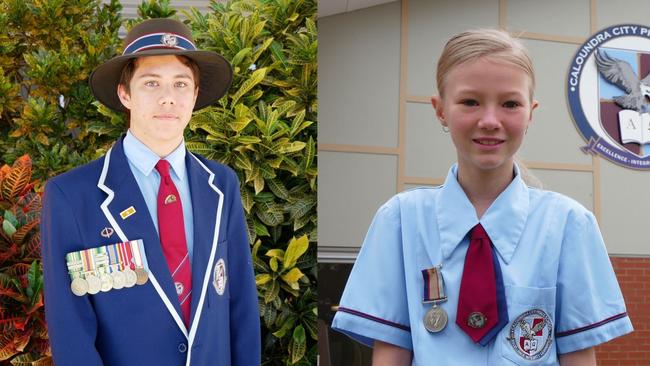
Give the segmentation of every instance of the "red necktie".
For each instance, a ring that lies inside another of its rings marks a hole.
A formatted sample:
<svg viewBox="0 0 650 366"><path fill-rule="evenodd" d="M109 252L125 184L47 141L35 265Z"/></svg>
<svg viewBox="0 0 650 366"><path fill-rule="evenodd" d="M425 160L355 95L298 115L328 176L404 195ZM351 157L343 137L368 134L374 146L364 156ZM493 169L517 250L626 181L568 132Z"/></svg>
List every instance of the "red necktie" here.
<svg viewBox="0 0 650 366"><path fill-rule="evenodd" d="M171 178L169 162L161 159L156 165L156 170L161 174L161 180L157 198L157 210L159 234L162 247L177 293L186 326L189 327L191 300L191 270L188 252L184 225L182 205L178 191Z"/></svg>
<svg viewBox="0 0 650 366"><path fill-rule="evenodd" d="M478 343L485 336L497 325L506 325L499 321L499 312L497 300L497 294L496 271L490 239L480 223L471 230L469 247L466 254L463 273L461 281L458 305L457 309L456 322L461 329L471 337L473 341ZM497 333L492 332L490 339Z"/></svg>

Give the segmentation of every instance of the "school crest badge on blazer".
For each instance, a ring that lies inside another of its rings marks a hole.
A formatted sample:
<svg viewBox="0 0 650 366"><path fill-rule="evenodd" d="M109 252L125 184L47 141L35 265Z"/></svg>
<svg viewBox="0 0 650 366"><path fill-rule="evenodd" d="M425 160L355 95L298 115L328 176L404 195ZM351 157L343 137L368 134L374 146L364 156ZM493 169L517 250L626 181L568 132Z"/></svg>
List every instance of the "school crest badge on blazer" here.
<svg viewBox="0 0 650 366"><path fill-rule="evenodd" d="M213 285L218 295L224 295L227 279L226 268L225 261L221 257L217 262L214 267L213 276Z"/></svg>

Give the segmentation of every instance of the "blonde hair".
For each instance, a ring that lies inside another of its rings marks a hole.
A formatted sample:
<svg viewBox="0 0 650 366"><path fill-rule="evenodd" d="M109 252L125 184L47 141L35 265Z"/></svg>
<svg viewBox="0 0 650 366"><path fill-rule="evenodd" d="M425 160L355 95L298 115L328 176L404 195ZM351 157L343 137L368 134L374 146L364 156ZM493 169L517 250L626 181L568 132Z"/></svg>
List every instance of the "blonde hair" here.
<svg viewBox="0 0 650 366"><path fill-rule="evenodd" d="M439 96L444 97L444 93L446 77L453 68L459 65L485 57L512 65L521 69L530 77L531 81L529 95L532 102L535 85L535 78L533 64L528 52L521 42L506 31L494 29L476 29L460 33L452 37L446 44L438 61L436 79Z"/></svg>

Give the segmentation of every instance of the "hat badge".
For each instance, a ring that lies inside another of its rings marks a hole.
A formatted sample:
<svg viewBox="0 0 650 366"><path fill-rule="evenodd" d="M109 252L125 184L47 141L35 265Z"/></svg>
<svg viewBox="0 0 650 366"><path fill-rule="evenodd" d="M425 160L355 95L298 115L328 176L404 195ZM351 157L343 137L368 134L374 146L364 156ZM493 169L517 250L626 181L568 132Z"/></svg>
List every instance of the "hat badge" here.
<svg viewBox="0 0 650 366"><path fill-rule="evenodd" d="M177 45L178 41L176 35L168 33L167 33L163 35L161 39L161 43L169 47L174 47Z"/></svg>

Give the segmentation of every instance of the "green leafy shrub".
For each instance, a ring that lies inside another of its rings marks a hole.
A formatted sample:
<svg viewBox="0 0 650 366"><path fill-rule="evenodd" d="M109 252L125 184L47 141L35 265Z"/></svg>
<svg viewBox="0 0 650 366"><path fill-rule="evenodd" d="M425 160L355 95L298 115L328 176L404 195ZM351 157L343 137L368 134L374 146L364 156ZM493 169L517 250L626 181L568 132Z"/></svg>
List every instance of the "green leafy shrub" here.
<svg viewBox="0 0 650 366"><path fill-rule="evenodd" d="M264 365L315 364L317 332L316 327L316 188L317 168L316 164L317 58L316 2L312 0L245 0L222 4L212 3L213 12L205 15L195 11L187 14L199 48L217 51L232 62L234 73L234 80L229 94L216 105L196 113L190 123L190 132L187 137L189 148L210 158L223 162L236 170L242 183L241 194L248 219L249 235L254 246L253 253L263 324Z"/></svg>
<svg viewBox="0 0 650 366"><path fill-rule="evenodd" d="M89 73L98 65L114 55L120 42L116 34L122 22L118 11L122 8L118 0L103 5L97 0L64 1L60 0L2 0L0 4L0 132L4 138L0 141L0 160L9 162L26 153L33 157L35 178L46 179L96 158L103 153L108 139L87 129L90 121L101 121L106 120L92 104L93 98L88 85Z"/></svg>

